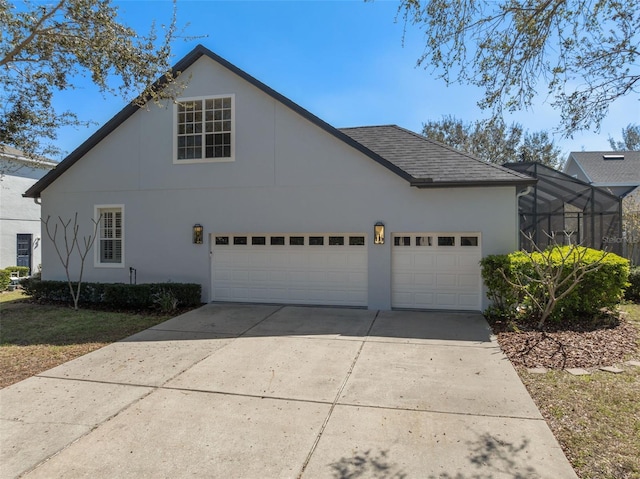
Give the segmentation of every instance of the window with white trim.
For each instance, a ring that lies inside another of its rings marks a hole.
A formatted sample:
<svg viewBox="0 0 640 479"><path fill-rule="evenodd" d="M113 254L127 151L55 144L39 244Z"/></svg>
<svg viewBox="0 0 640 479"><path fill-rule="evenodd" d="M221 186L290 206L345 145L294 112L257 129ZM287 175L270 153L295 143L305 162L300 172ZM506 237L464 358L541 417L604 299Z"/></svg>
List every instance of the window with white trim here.
<svg viewBox="0 0 640 479"><path fill-rule="evenodd" d="M95 212L96 218L100 222L97 234L95 262L96 266L109 267L124 267L124 206L120 205L105 205L103 206L96 206Z"/></svg>
<svg viewBox="0 0 640 479"><path fill-rule="evenodd" d="M175 127L175 144L174 153L175 163L187 163L221 161L233 161L235 148L234 141L235 137L234 126L235 115L234 108L234 95L222 95L210 97L179 99L176 104Z"/></svg>

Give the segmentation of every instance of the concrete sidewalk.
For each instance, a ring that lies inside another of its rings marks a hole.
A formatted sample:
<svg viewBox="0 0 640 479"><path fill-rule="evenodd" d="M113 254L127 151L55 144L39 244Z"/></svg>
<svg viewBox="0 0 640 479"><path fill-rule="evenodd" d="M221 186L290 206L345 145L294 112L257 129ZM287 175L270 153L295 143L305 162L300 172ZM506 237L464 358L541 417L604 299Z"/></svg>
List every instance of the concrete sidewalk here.
<svg viewBox="0 0 640 479"><path fill-rule="evenodd" d="M210 304L0 391L1 477L61 478L89 477L364 478L577 478L509 361L500 350L480 314L364 310L263 305Z"/></svg>

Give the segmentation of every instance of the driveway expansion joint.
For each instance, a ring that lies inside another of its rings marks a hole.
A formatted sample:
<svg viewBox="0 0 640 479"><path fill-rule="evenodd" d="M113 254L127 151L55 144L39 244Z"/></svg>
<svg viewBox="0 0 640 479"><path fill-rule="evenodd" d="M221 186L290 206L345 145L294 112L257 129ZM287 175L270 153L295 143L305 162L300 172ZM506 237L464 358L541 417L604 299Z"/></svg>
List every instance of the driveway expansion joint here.
<svg viewBox="0 0 640 479"><path fill-rule="evenodd" d="M301 479L318 444L337 404L348 381L359 358L363 348L366 343L366 339L371 331L380 312L378 309L368 329L364 339L361 342L360 346L353 359L349 369L338 391L334 400L332 403L327 415L304 462L296 479Z"/></svg>
<svg viewBox="0 0 640 479"><path fill-rule="evenodd" d="M281 305L276 309L268 314L262 319L245 330L238 334L238 337L242 337L252 329L258 326L277 313L287 306L287 305L282 304L284 305Z"/></svg>

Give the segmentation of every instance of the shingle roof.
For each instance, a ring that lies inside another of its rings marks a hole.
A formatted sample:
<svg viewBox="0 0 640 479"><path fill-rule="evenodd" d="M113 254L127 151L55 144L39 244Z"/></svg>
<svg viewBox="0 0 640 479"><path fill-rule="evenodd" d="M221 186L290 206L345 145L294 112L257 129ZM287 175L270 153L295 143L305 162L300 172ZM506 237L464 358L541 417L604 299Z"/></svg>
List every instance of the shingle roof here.
<svg viewBox="0 0 640 479"><path fill-rule="evenodd" d="M517 184L533 183L531 177L511 170L498 165L488 164L483 161L419 134L395 125L341 128L340 130L362 145L386 159L408 174L412 185L424 187Z"/></svg>
<svg viewBox="0 0 640 479"><path fill-rule="evenodd" d="M33 157L28 156L22 151L8 145L0 144L0 160L8 160L14 162L19 162L33 168L49 169L53 168L58 164L56 162L44 157L39 156Z"/></svg>
<svg viewBox="0 0 640 479"><path fill-rule="evenodd" d="M640 151L601 151L597 152L571 152L570 155L580 166L593 183L605 185L624 184L636 184L640 185ZM604 159L613 156L621 156L625 159Z"/></svg>
<svg viewBox="0 0 640 479"><path fill-rule="evenodd" d="M351 128L342 130L337 129L205 47L199 44L172 68L174 74L183 72L204 55L221 65L283 104L323 130L349 145L408 181L412 186L425 187L450 186L480 186L529 184L536 181L528 177L494 165L490 165L472 157L427 139L417 134L396 126ZM23 196L37 198L42 191L138 110L134 103L130 103L112 118L46 175L28 190ZM374 128L379 128L379 134L386 133L386 141L375 140ZM156 82L156 86L162 87L166 81L163 76ZM400 140L402 145L394 144Z"/></svg>

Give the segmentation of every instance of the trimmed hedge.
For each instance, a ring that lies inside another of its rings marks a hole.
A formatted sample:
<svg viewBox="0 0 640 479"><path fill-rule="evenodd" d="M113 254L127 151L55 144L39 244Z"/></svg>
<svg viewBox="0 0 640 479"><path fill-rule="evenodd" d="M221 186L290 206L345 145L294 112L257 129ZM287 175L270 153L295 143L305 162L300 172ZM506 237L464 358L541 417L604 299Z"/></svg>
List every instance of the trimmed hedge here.
<svg viewBox="0 0 640 479"><path fill-rule="evenodd" d="M199 306L201 302L201 285L190 283L153 283L132 285L121 283L82 283L79 304L98 304L116 308L133 309L150 309L156 306L154 299L154 294L171 294L175 299L178 307L186 307ZM35 299L40 301L73 302L67 281L45 281L29 278L21 281L24 291Z"/></svg>
<svg viewBox="0 0 640 479"><path fill-rule="evenodd" d="M505 275L510 281L527 276L537 279L532 260L543 266L549 259L555 267L562 267L562 258L572 253L564 264L563 279L571 272L579 251L583 264L591 264L601 260L603 252L588 248L564 246L553 248L542 253L535 252L530 254L519 250L508 255L493 255L485 257L481 262L483 278L487 287L487 296L494 303L489 313L507 317L516 317L518 308L531 311L530 299L522 292L510 285L501 274L500 270L504 271ZM602 308L613 308L619 303L623 296L629 274L629 261L610 252L602 260L599 268L586 274L576 288L567 296L558 302L551 318L557 320L591 317L597 315ZM545 293L540 284L531 282L525 287L538 297L542 297Z"/></svg>
<svg viewBox="0 0 640 479"><path fill-rule="evenodd" d="M636 302L640 303L640 266L636 266L631 268L628 279L629 285L625 291L625 299Z"/></svg>

